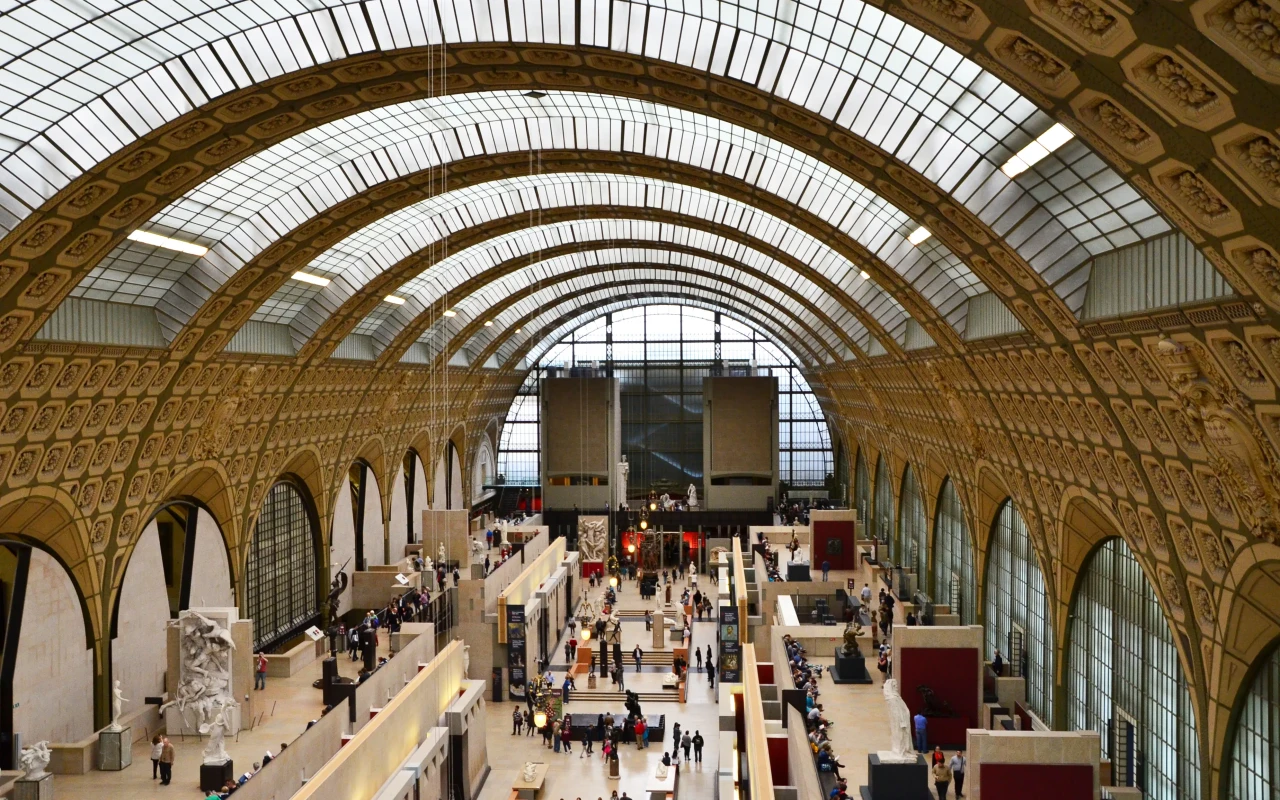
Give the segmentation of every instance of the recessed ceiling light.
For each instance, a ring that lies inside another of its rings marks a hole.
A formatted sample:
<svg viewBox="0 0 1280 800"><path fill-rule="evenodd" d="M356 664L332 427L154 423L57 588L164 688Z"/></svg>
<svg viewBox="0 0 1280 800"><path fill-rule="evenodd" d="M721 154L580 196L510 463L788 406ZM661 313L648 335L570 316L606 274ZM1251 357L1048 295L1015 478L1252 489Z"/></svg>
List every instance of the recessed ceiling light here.
<svg viewBox="0 0 1280 800"><path fill-rule="evenodd" d="M318 286L326 286L330 284L330 279L320 276L314 275L299 271L292 274L293 279L306 283Z"/></svg>
<svg viewBox="0 0 1280 800"><path fill-rule="evenodd" d="M920 226L908 236L908 240L913 246L917 246L929 238L932 234L927 228Z"/></svg>
<svg viewBox="0 0 1280 800"><path fill-rule="evenodd" d="M871 277L868 272L863 270L859 272L861 279L867 280Z"/></svg>
<svg viewBox="0 0 1280 800"><path fill-rule="evenodd" d="M1055 123L1053 126L1019 151L1005 163L1001 169L1004 174L1011 178L1017 176L1074 138L1074 134L1060 123Z"/></svg>
<svg viewBox="0 0 1280 800"><path fill-rule="evenodd" d="M395 305L402 305L406 302L404 298L398 296L392 295L387 295L384 299L385 302Z"/></svg>
<svg viewBox="0 0 1280 800"><path fill-rule="evenodd" d="M483 323L484 327L492 327L494 323L493 322L492 320L487 320Z"/></svg>
<svg viewBox="0 0 1280 800"><path fill-rule="evenodd" d="M521 332L521 328L516 328L514 331L514 333L519 333Z"/></svg>
<svg viewBox="0 0 1280 800"><path fill-rule="evenodd" d="M442 316L451 318L456 316L457 312L451 309L442 312Z"/></svg>
<svg viewBox="0 0 1280 800"><path fill-rule="evenodd" d="M173 250L200 257L204 256L208 252L208 248L200 245L140 230L135 230L128 235L128 239L142 243Z"/></svg>

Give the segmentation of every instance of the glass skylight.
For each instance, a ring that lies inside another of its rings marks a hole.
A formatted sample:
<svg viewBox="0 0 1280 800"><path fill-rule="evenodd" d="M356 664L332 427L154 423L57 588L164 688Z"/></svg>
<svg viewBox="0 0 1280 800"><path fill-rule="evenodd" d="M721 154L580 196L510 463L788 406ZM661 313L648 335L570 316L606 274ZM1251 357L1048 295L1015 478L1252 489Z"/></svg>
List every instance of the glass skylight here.
<svg viewBox="0 0 1280 800"><path fill-rule="evenodd" d="M0 188L0 232L9 232L29 213L92 166L196 106L275 77L356 54L464 42L536 42L593 47L643 55L747 83L797 104L895 154L1019 244L1021 254L1043 273L1055 268L1063 280L1092 253L1165 224L1148 204L1095 203L1099 173L1081 177L1069 193L1055 183L1036 198L1053 197L1090 223L1098 235L1088 239L1048 210L1023 205L1033 175L1050 174L1072 163L1056 153L1013 182L998 169L1011 155L1051 121L1028 100L970 60L900 20L860 0L802 0L782 6L711 0L676 9L662 1L583 0L575 5L457 0L427 6L372 0L360 4L323 0L302 4L264 0L205 0L197 5L164 0L86 4L60 0L35 0L25 4L11 3L0 17ZM1074 299L1071 286L1058 292Z"/></svg>

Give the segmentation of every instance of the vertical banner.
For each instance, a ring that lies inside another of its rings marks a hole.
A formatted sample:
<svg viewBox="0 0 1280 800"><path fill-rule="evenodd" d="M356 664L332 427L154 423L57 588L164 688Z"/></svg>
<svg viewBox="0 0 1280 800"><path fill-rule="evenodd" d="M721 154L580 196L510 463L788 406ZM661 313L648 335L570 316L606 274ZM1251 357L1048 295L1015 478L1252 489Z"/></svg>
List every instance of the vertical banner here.
<svg viewBox="0 0 1280 800"><path fill-rule="evenodd" d="M506 625L509 677L508 688L510 700L525 700L528 682L526 667L526 635L525 610L523 605L506 605Z"/></svg>
<svg viewBox="0 0 1280 800"><path fill-rule="evenodd" d="M720 607L718 679L723 683L741 683L741 649L739 625L740 623L738 609L732 606Z"/></svg>

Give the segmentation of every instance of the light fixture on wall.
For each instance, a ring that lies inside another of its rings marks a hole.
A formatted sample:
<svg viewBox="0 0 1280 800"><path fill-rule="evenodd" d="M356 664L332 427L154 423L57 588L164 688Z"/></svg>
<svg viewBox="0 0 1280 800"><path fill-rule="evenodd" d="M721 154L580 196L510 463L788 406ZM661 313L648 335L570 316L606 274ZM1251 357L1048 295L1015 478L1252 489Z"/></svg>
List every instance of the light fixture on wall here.
<svg viewBox="0 0 1280 800"><path fill-rule="evenodd" d="M646 515L642 515L639 522L639 527L643 530L647 530L648 526L648 520Z"/></svg>
<svg viewBox="0 0 1280 800"><path fill-rule="evenodd" d="M657 509L657 505L656 501L651 500L649 504L649 510L652 511L656 511Z"/></svg>
<svg viewBox="0 0 1280 800"><path fill-rule="evenodd" d="M627 549L629 554L634 554L636 550L636 547L634 543L628 545Z"/></svg>

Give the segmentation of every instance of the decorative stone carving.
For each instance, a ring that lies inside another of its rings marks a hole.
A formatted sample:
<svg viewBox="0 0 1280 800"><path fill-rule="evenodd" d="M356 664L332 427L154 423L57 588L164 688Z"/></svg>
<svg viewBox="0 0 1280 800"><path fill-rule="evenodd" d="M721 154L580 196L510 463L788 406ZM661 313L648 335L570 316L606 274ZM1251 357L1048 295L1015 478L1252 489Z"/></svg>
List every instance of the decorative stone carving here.
<svg viewBox="0 0 1280 800"><path fill-rule="evenodd" d="M1242 226L1238 212L1228 203L1219 191L1202 176L1183 164L1171 160L1162 163L1150 171L1157 187L1198 227L1212 234L1222 235L1238 232Z"/></svg>
<svg viewBox="0 0 1280 800"><path fill-rule="evenodd" d="M1084 48L1103 55L1116 56L1136 39L1130 23L1107 5L1093 0L1028 0L1028 4L1033 12L1055 29Z"/></svg>
<svg viewBox="0 0 1280 800"><path fill-rule="evenodd" d="M1210 466L1233 497L1246 525L1255 536L1272 543L1280 539L1280 483L1276 454L1267 446L1263 432L1253 418L1248 400L1213 368L1211 363L1195 349L1169 339L1161 340L1158 350L1163 367L1171 376L1171 385L1181 405L1181 411L1208 451Z"/></svg>
<svg viewBox="0 0 1280 800"><path fill-rule="evenodd" d="M1181 616L1184 610L1180 585L1176 577L1166 569L1162 567L1158 569L1160 584L1164 598L1169 607L1177 616Z"/></svg>
<svg viewBox="0 0 1280 800"><path fill-rule="evenodd" d="M1280 9L1267 0L1202 0L1191 7L1191 13L1201 31L1261 78L1274 83L1280 83Z"/></svg>
<svg viewBox="0 0 1280 800"><path fill-rule="evenodd" d="M1232 263L1238 268L1246 280L1265 302L1280 309L1280 256L1273 247L1251 236L1231 240L1224 245L1224 249Z"/></svg>
<svg viewBox="0 0 1280 800"><path fill-rule="evenodd" d="M203 764L225 764L229 759L225 744L225 735L229 727L227 715L228 703L220 702L212 712L212 719L198 727L200 733L209 737L203 752Z"/></svg>
<svg viewBox="0 0 1280 800"><path fill-rule="evenodd" d="M183 727L196 728L213 722L220 713L225 723L224 728L234 734L238 729L238 709L232 688L232 657L235 647L229 628L198 611L184 611L176 623L179 627L180 675L175 698L159 708L162 714L172 707L181 719L167 718L170 732L177 733ZM227 622L234 621L234 609L225 618Z"/></svg>
<svg viewBox="0 0 1280 800"><path fill-rule="evenodd" d="M584 516L579 518L578 525L578 551L583 562L602 562L607 556L608 543L607 538L607 517Z"/></svg>
<svg viewBox="0 0 1280 800"><path fill-rule="evenodd" d="M1192 580L1188 584L1197 621L1207 630L1212 630L1216 622L1216 616L1211 595L1207 589L1199 582Z"/></svg>
<svg viewBox="0 0 1280 800"><path fill-rule="evenodd" d="M47 775L46 769L51 760L52 756L48 740L42 740L29 747L23 747L21 751L20 763L24 772L23 779L37 781Z"/></svg>
<svg viewBox="0 0 1280 800"><path fill-rule="evenodd" d="M1019 32L998 27L986 43L987 49L1004 65L1033 86L1057 97L1065 97L1077 88L1079 81L1073 72L1061 61Z"/></svg>
<svg viewBox="0 0 1280 800"><path fill-rule="evenodd" d="M1239 124L1214 137L1215 148L1224 161L1254 190L1272 205L1280 206L1280 144L1273 135L1258 128L1243 124Z"/></svg>
<svg viewBox="0 0 1280 800"><path fill-rule="evenodd" d="M225 390L205 423L200 427L195 456L199 460L221 457L227 445L242 402L249 396L263 369L260 365L244 368L235 384Z"/></svg>
<svg viewBox="0 0 1280 800"><path fill-rule="evenodd" d="M1234 112L1226 93L1205 76L1172 51L1148 45L1143 45L1136 48L1121 61L1121 67L1130 78L1137 90L1178 120L1201 130L1210 130L1230 119Z"/></svg>

